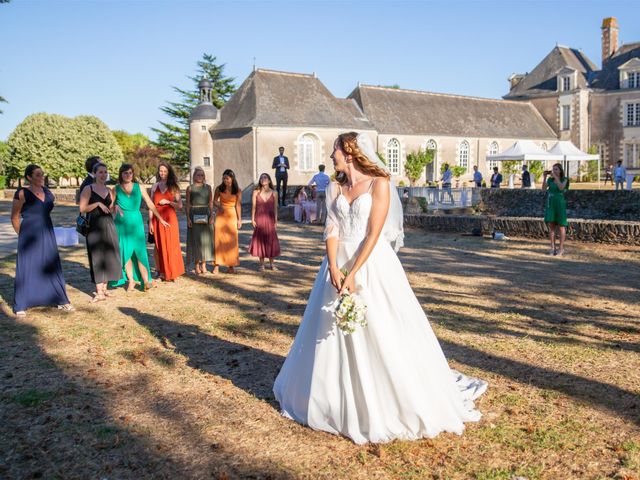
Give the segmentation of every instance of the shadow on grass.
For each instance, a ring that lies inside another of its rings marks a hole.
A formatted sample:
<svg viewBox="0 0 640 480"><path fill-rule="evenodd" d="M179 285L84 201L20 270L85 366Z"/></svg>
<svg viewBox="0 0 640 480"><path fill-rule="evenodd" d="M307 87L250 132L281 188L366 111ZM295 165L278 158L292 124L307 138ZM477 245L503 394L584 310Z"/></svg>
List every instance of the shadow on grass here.
<svg viewBox="0 0 640 480"><path fill-rule="evenodd" d="M273 383L284 361L284 357L244 345L228 341L204 332L195 326L176 323L155 315L142 312L134 308L118 307L122 313L129 316L152 333L162 345L175 345L175 351L186 356L188 365L201 371L227 379L239 388L254 396L271 404L275 408L279 407L272 393Z"/></svg>

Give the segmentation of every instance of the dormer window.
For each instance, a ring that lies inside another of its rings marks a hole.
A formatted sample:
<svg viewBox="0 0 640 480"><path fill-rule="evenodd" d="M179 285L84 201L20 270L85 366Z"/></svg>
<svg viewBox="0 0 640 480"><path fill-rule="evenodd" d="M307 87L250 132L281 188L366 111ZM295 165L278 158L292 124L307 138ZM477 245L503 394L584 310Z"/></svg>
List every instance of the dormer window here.
<svg viewBox="0 0 640 480"><path fill-rule="evenodd" d="M640 88L640 71L635 71L637 72L629 72L627 81L628 83L628 88Z"/></svg>
<svg viewBox="0 0 640 480"><path fill-rule="evenodd" d="M633 58L627 62L619 67L619 76L620 88L625 89L635 89L640 88L640 58Z"/></svg>
<svg viewBox="0 0 640 480"><path fill-rule="evenodd" d="M563 76L565 77L561 77L562 87L561 91L570 91L571 89L571 77L569 76Z"/></svg>

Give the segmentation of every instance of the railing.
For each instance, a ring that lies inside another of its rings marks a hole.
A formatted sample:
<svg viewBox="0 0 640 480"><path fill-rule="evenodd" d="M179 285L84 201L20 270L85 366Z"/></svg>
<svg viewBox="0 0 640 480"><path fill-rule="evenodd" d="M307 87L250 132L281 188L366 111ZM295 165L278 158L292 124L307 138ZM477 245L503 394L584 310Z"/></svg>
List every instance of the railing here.
<svg viewBox="0 0 640 480"><path fill-rule="evenodd" d="M469 208L479 204L481 198L480 193L482 188L443 188L421 187L397 187L398 193L401 197L421 197L426 199L428 209L432 210L462 208Z"/></svg>

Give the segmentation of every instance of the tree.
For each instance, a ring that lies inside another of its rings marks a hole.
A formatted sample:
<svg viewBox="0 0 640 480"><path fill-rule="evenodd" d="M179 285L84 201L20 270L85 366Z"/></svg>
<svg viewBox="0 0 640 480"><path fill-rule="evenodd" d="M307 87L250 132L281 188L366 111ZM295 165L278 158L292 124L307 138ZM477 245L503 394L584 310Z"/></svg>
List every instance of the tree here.
<svg viewBox="0 0 640 480"><path fill-rule="evenodd" d="M521 167L522 163L523 162L514 160L515 161L506 161L502 162L502 168L501 172L505 175L507 175L516 174L521 172Z"/></svg>
<svg viewBox="0 0 640 480"><path fill-rule="evenodd" d="M417 152L413 151L406 155L406 160L404 164L405 173L409 179L411 187L415 186L416 183L424 172L426 166L432 163L434 158L434 150L423 150L420 148Z"/></svg>
<svg viewBox="0 0 640 480"><path fill-rule="evenodd" d="M127 162L133 164L136 176L144 183L149 183L156 174L158 165L166 153L156 146L148 144L140 147L136 147L127 157Z"/></svg>
<svg viewBox="0 0 640 480"><path fill-rule="evenodd" d="M121 149L126 162L131 163L129 156L139 148L149 145L151 142L147 136L141 133L131 134L123 130L117 130L112 132Z"/></svg>
<svg viewBox="0 0 640 480"><path fill-rule="evenodd" d="M81 177L85 175L84 164L87 157L97 155L101 157L111 171L115 171L123 159L121 151L109 128L95 116L79 116L72 119L61 115L44 113L37 113L27 117L15 128L8 138L9 156L6 167L7 175L10 179L20 178L25 167L31 163L39 164L50 178L59 179L63 177Z"/></svg>
<svg viewBox="0 0 640 480"><path fill-rule="evenodd" d="M536 161L531 161L529 164L529 171L531 175L537 179L543 178L542 177L543 173L545 169L545 166L544 161L538 160L534 160Z"/></svg>
<svg viewBox="0 0 640 480"><path fill-rule="evenodd" d="M161 111L171 118L174 122L159 121L161 128L151 128L158 136L155 144L169 155L169 159L174 165L184 168L189 162L189 117L193 109L199 102L199 90L197 86L199 82L203 77L208 79L212 85L212 103L220 110L235 91L234 78L226 77L224 73L225 64L217 64L217 58L210 54L205 53L197 64L196 75L188 77L194 86L193 90L186 90L173 86L173 90L179 94L181 100L177 102L168 101L166 106L161 107Z"/></svg>

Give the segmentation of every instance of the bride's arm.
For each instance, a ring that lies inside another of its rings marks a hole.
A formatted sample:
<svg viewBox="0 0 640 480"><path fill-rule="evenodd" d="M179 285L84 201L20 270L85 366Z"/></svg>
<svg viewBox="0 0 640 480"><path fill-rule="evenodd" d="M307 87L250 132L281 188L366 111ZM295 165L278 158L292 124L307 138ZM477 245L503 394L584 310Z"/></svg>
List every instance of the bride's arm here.
<svg viewBox="0 0 640 480"><path fill-rule="evenodd" d="M351 292L355 292L355 275L366 261L377 243L383 228L388 212L390 201L390 197L389 178L379 177L375 181L372 193L372 207L369 219L368 232L367 236L351 270L346 277L339 292L340 294L344 293L347 289Z"/></svg>
<svg viewBox="0 0 640 480"><path fill-rule="evenodd" d="M326 191L326 206L327 216L325 224L325 228L323 237L326 245L327 259L331 282L336 289L336 291L340 290L344 277L337 263L337 256L339 229L338 220L335 214L334 208L334 204L337 198L339 188L336 182L332 182L328 187Z"/></svg>

